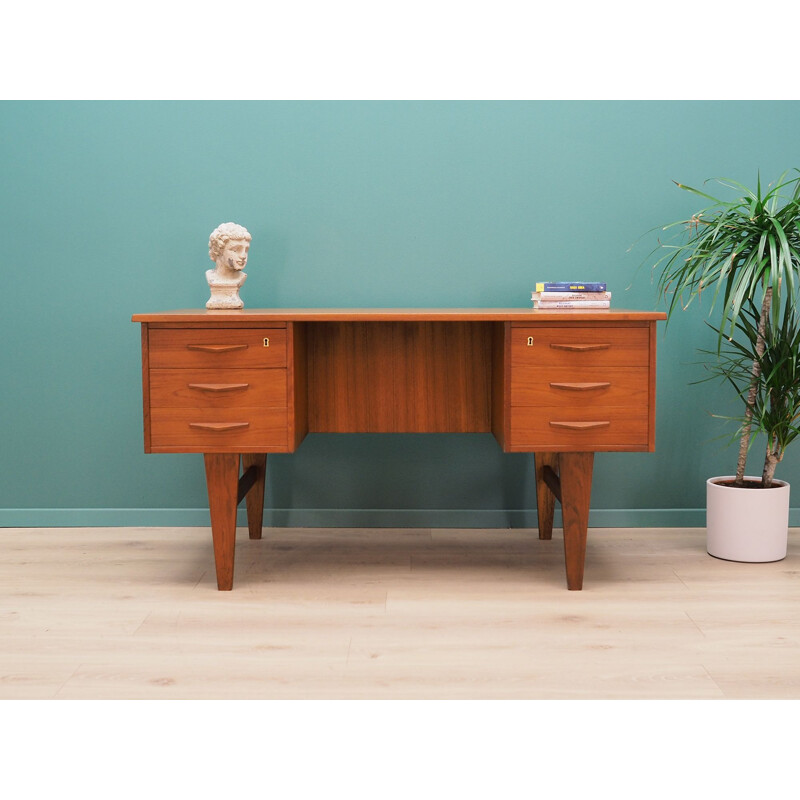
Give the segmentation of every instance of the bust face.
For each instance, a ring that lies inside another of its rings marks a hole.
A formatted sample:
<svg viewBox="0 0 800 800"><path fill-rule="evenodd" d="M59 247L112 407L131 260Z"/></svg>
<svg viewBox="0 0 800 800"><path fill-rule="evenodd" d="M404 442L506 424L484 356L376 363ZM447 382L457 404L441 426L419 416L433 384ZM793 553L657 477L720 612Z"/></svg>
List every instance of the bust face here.
<svg viewBox="0 0 800 800"><path fill-rule="evenodd" d="M232 239L227 243L217 259L217 264L226 267L231 270L240 271L246 266L250 243L244 239Z"/></svg>

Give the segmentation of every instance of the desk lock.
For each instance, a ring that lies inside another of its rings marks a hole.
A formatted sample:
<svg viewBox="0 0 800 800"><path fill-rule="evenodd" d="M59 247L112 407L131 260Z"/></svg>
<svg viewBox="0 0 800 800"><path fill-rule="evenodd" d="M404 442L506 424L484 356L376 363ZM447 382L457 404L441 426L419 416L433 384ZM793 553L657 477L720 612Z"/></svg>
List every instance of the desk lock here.
<svg viewBox="0 0 800 800"><path fill-rule="evenodd" d="M534 338L533 336L529 336L528 338L527 336L527 346L529 347L533 346L534 342Z"/></svg>
<svg viewBox="0 0 800 800"><path fill-rule="evenodd" d="M270 341L268 337L265 337L263 340L263 346L265 347L269 347L269 343Z"/></svg>

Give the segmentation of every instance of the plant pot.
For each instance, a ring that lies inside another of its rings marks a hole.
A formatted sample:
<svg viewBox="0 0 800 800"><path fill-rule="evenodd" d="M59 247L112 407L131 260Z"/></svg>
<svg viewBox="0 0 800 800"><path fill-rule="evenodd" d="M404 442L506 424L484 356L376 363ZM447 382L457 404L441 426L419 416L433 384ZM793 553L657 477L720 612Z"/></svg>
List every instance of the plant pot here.
<svg viewBox="0 0 800 800"><path fill-rule="evenodd" d="M782 560L787 554L790 485L783 481L775 480L769 489L726 486L722 482L735 480L733 475L708 479L707 484L707 550L710 555L722 559L740 562L770 562ZM759 478L746 477L745 481L761 482Z"/></svg>

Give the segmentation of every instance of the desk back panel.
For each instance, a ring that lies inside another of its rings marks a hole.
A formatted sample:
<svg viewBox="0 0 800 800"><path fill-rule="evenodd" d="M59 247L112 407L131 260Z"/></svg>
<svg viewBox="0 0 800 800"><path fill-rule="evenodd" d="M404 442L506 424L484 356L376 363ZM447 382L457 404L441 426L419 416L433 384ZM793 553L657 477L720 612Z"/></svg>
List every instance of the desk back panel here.
<svg viewBox="0 0 800 800"><path fill-rule="evenodd" d="M424 321L420 322L312 322L304 324L307 343L308 397L308 427L310 432L365 433L379 432L402 433L491 432L492 370L492 337L494 322L448 322Z"/></svg>

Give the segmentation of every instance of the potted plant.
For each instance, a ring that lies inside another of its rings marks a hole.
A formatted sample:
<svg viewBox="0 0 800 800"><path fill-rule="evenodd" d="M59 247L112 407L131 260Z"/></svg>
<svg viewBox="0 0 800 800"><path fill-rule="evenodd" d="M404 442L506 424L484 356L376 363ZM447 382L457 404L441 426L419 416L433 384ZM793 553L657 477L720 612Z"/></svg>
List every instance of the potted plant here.
<svg viewBox="0 0 800 800"><path fill-rule="evenodd" d="M747 424L751 433L760 432L765 436L766 444L761 478L745 478L737 487L735 475L707 480L707 549L710 554L727 560L756 562L780 560L786 556L789 506L789 483L774 479L774 473L788 446L800 433L800 316L791 298L786 298L778 325L773 322L771 315L762 320L760 308L753 302L747 303L736 323L736 332L716 351L700 351L717 358L707 366L711 373L729 383L744 405L745 413L735 419L739 422L738 439ZM759 375L754 394L752 390L754 363ZM766 488L772 491L752 493L751 488Z"/></svg>
<svg viewBox="0 0 800 800"><path fill-rule="evenodd" d="M660 243L656 250L669 250L656 263L659 296L667 300L668 319L678 309L685 309L703 294L712 296L708 314L718 311L717 348L704 353L712 357L711 372L730 383L744 404L738 428L739 451L735 475L712 478L707 482L707 516L708 550L711 555L736 561L773 561L785 557L788 528L788 484L774 479L775 468L789 443L797 436L798 389L796 385L800 344L796 306L797 290L800 280L800 169L788 181L785 174L763 194L759 177L755 192L733 181L719 179L718 183L745 193L733 201L725 201L685 185L676 185L713 203L689 218L665 226L664 230L678 228L678 243ZM768 439L761 479L745 475L746 459L755 435L761 431ZM776 533L766 531L769 524L775 525ZM773 504L777 506L775 513L767 510Z"/></svg>

